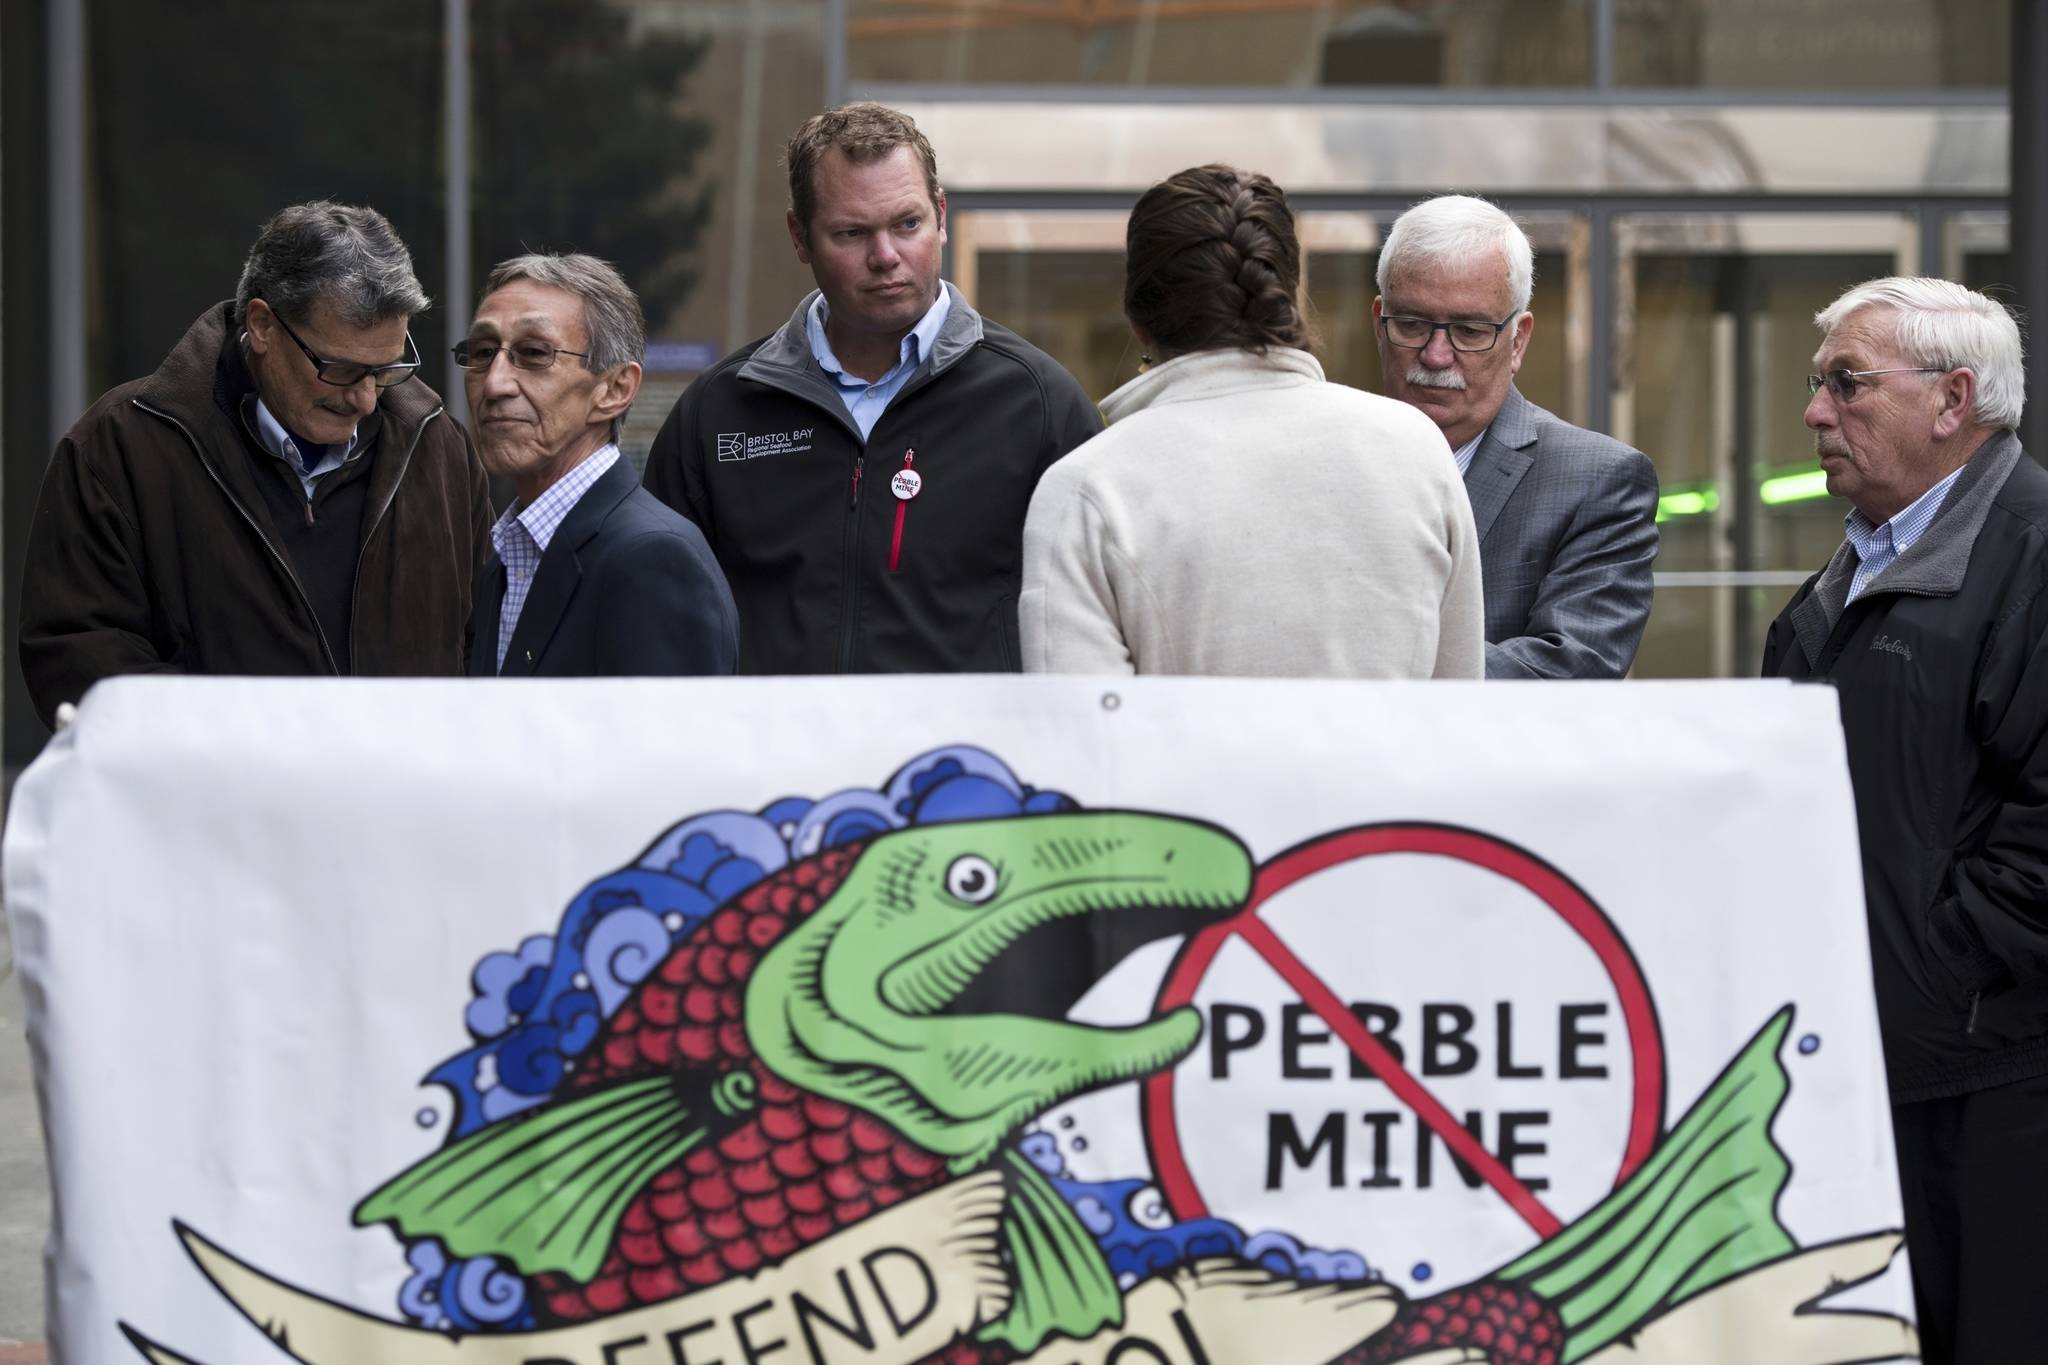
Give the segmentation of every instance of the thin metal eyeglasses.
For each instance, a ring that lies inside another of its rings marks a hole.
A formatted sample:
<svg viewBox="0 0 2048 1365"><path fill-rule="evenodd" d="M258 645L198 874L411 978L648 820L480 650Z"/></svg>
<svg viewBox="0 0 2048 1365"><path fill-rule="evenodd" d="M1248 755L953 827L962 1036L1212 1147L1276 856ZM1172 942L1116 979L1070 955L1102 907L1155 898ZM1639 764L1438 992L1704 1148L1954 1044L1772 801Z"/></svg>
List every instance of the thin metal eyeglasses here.
<svg viewBox="0 0 2048 1365"><path fill-rule="evenodd" d="M330 360L320 356L303 341L276 310L265 300L271 316L314 366L317 377L323 382L336 387L352 388L366 376L370 377L375 387L381 390L390 388L411 378L422 362L408 330L405 337L406 350L411 359L384 365L370 365L358 362Z"/></svg>
<svg viewBox="0 0 2048 1365"><path fill-rule="evenodd" d="M514 368L526 371L542 371L551 368L558 356L569 355L588 360L590 354L557 348L541 342L523 341L507 347L487 340L466 341L450 348L454 361L461 368L488 371L501 351Z"/></svg>
<svg viewBox="0 0 2048 1365"><path fill-rule="evenodd" d="M1384 315L1379 319L1383 334L1395 345L1410 349L1425 349L1439 330L1445 332L1454 350L1467 353L1486 352L1494 347L1502 331L1521 315L1519 310L1497 323L1466 321L1439 322L1417 317Z"/></svg>
<svg viewBox="0 0 2048 1365"><path fill-rule="evenodd" d="M1863 389L1874 385L1864 385L1860 381L1878 376L1901 373L1947 373L1945 369L1938 367L1902 367L1898 368L1854 371L1843 369L1830 370L1822 374L1809 374L1806 381L1810 398L1825 386L1834 400L1839 403L1848 403L1854 400Z"/></svg>

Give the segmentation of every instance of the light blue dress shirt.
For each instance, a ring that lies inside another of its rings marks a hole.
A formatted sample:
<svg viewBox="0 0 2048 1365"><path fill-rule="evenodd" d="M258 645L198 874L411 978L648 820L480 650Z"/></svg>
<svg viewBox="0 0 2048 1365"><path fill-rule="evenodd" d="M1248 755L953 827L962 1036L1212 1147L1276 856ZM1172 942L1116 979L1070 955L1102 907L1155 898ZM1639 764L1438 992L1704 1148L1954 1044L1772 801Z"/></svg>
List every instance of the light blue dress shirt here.
<svg viewBox="0 0 2048 1365"><path fill-rule="evenodd" d="M255 423L258 436L267 451L285 461L299 478L307 498L312 499L317 478L340 467L355 453L359 426L346 443L326 445L322 459L310 470L305 469L287 432L259 396L255 406Z"/></svg>
<svg viewBox="0 0 2048 1365"><path fill-rule="evenodd" d="M824 296L820 294L807 314L807 336L812 354L832 383L865 442L882 413L931 351L950 309L950 289L941 281L936 300L924 316L902 340L897 365L872 383L846 372L831 349L826 330L828 311Z"/></svg>
<svg viewBox="0 0 2048 1365"><path fill-rule="evenodd" d="M1922 536L1940 509L1947 493L1962 470L1960 466L1930 488L1911 504L1880 526L1874 525L1859 511L1852 509L1845 518L1846 537L1858 558L1858 567L1852 579L1845 602L1852 602L1866 590L1875 579Z"/></svg>

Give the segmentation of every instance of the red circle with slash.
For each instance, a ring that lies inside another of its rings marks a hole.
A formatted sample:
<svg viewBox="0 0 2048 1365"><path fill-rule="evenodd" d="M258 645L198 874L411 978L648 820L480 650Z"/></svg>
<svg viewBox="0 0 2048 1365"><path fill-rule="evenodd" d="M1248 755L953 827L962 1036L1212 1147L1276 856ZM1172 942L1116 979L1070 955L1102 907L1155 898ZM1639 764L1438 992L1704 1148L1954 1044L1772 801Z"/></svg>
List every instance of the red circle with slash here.
<svg viewBox="0 0 2048 1365"><path fill-rule="evenodd" d="M1167 974L1155 1004L1156 1015L1190 1004L1223 944L1237 937L1259 954L1364 1064L1541 1237L1555 1236L1563 1223L1453 1116L1297 957L1259 915L1265 901L1306 878L1352 860L1393 853L1424 854L1456 859L1504 877L1536 896L1594 952L1614 988L1628 1036L1633 1088L1627 1137L1615 1185L1641 1166L1655 1145L1662 1119L1665 1073L1661 1034L1647 983L1624 940L1600 907L1563 873L1524 849L1478 831L1436 823L1395 823L1351 828L1318 837L1277 856L1259 867L1247 905L1231 918L1190 938ZM1209 1210L1185 1157L1175 1112L1175 1069L1152 1076L1145 1084L1143 1112L1147 1143L1159 1187L1179 1221L1207 1216Z"/></svg>

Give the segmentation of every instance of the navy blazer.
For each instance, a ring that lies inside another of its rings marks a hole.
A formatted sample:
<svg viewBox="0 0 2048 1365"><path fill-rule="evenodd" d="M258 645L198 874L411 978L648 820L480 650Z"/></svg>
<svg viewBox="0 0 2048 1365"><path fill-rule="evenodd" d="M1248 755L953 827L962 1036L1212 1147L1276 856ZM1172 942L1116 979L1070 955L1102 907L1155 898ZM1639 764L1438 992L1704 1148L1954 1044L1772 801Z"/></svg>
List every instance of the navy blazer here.
<svg viewBox="0 0 2048 1365"><path fill-rule="evenodd" d="M570 510L543 553L505 656L502 676L627 676L732 674L737 662L737 615L725 578L699 529L643 490L631 462L621 455ZM497 676L497 643L508 572L495 555L476 602L469 628L468 675Z"/></svg>
<svg viewBox="0 0 2048 1365"><path fill-rule="evenodd" d="M1563 422L1512 388L1476 451L1465 478L1480 544L1485 606L1486 674L1488 678L1621 678L1630 671L1652 603L1652 566L1659 544L1656 520L1659 490L1656 472L1646 456L1613 439Z"/></svg>

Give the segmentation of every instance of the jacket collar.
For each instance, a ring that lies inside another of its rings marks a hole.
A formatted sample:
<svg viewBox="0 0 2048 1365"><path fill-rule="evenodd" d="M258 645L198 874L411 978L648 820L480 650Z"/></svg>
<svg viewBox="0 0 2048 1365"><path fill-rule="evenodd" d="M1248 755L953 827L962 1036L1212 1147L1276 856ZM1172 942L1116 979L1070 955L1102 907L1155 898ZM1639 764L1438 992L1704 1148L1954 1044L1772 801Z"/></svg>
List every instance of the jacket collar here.
<svg viewBox="0 0 2048 1365"><path fill-rule="evenodd" d="M1866 588L1864 595L1887 594L1938 597L1952 596L1961 588L1976 543L1993 504L2023 453L2016 433L2002 430L1986 440L1966 463L1926 532ZM1817 662L1845 607L1847 592L1858 565L1857 555L1845 539L1815 581L1812 590L1793 606L1791 620L1799 643L1810 665Z"/></svg>
<svg viewBox="0 0 2048 1365"><path fill-rule="evenodd" d="M1512 384L1503 405L1486 431L1466 473L1465 482L1473 512L1477 536L1482 542L1534 460L1541 410L1522 396Z"/></svg>
<svg viewBox="0 0 2048 1365"><path fill-rule="evenodd" d="M632 463L621 456L599 477L566 515L541 558L506 652L502 676L530 676L546 649L581 581L581 550L597 535L607 518L640 484ZM493 591L485 595L491 605L477 656L487 674L495 663L499 611L503 603L505 571L501 562L493 568Z"/></svg>
<svg viewBox="0 0 2048 1365"><path fill-rule="evenodd" d="M832 414L858 437L858 431L830 379L819 366L810 348L807 329L809 311L821 292L813 289L797 305L786 324L763 341L739 368L737 376L801 397ZM954 285L943 280L940 285L949 292L950 307L930 354L898 394L899 399L952 366L984 338L983 322Z"/></svg>
<svg viewBox="0 0 2048 1365"><path fill-rule="evenodd" d="M1105 421L1113 423L1154 405L1212 397L1249 390L1279 388L1324 382L1325 374L1319 363L1305 350L1272 346L1263 354L1232 347L1186 353L1166 361L1136 376L1105 398L1100 405Z"/></svg>

